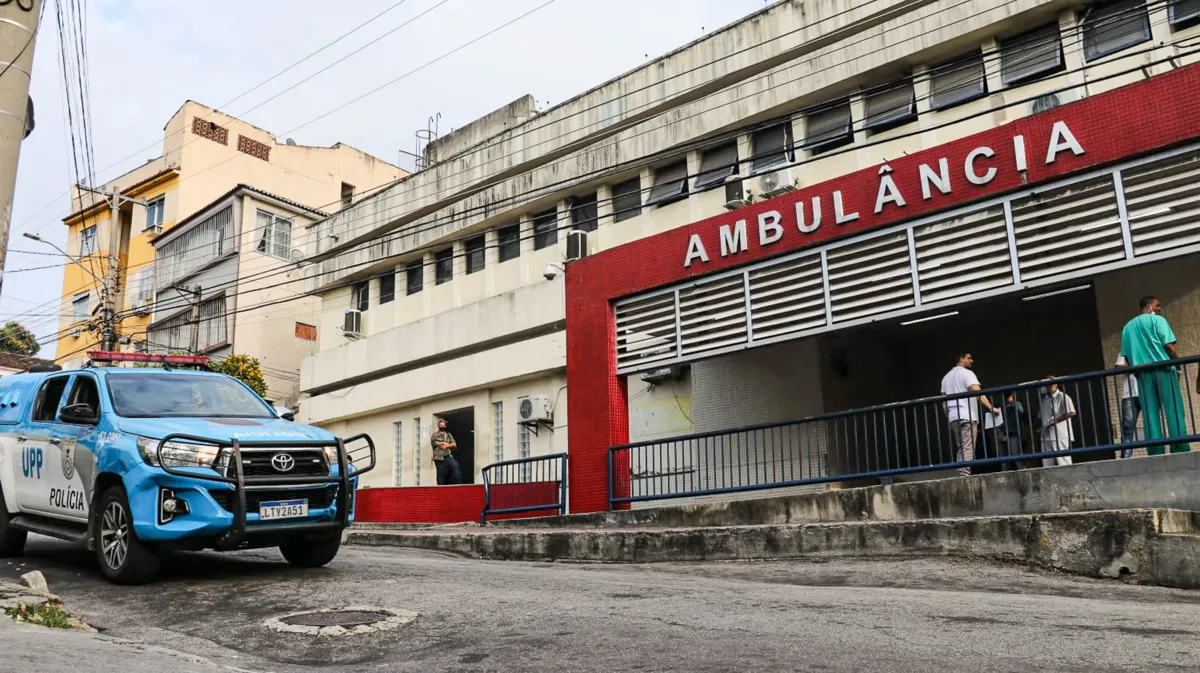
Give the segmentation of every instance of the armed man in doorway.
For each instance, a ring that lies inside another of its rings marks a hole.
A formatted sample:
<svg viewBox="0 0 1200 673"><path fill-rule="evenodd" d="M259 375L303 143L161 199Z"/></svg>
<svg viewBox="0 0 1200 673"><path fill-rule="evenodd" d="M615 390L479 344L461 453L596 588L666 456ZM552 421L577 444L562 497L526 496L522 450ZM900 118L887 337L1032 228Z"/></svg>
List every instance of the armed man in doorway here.
<svg viewBox="0 0 1200 673"><path fill-rule="evenodd" d="M433 451L433 460L435 464L438 485L462 484L461 468L452 453L457 447L454 437L447 429L447 423L445 419L438 419L438 431L431 436L431 443Z"/></svg>

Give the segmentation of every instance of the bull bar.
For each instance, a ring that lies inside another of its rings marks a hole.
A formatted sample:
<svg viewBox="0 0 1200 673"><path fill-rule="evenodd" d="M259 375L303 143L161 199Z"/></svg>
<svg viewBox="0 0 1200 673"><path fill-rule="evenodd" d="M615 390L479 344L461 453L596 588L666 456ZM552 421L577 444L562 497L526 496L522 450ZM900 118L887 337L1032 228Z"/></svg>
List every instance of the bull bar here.
<svg viewBox="0 0 1200 673"><path fill-rule="evenodd" d="M179 433L174 433L162 438L156 449L158 466L172 476L229 484L234 488L234 520L232 526L217 540L218 549L230 549L238 546L249 534L308 532L344 529L350 525L350 506L352 495L352 480L374 469L376 462L376 448L369 435L363 433L344 439L338 438L332 441L316 440L266 441L242 442L237 439L222 440ZM339 486L336 498L337 520L330 522L261 524L247 530L246 487L282 485L332 485ZM245 476L241 456L243 447L251 449L324 449L331 446L336 447L338 475L282 476ZM213 468L181 468L168 466L162 458L163 447L174 441L213 446L218 449L218 462L228 449L229 463L224 475L217 471L215 460ZM360 468L349 454L364 450L369 451L369 463ZM347 452L346 445L361 440L365 441L365 447ZM203 471L212 469L211 475ZM233 475L229 476L231 466Z"/></svg>

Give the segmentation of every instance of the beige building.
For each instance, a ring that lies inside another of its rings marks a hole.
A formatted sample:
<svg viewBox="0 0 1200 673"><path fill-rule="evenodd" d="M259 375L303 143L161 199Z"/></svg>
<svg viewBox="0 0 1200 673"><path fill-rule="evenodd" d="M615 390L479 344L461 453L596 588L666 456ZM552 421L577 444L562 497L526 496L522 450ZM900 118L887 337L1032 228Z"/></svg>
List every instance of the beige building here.
<svg viewBox="0 0 1200 673"><path fill-rule="evenodd" d="M58 359L69 367L81 365L99 340L97 312L104 291L94 276L106 276L110 246L117 245L118 283L114 297L120 319L119 332L129 349L186 351L192 346L192 301L199 286L201 303L198 350L217 358L234 351L260 358L272 398L282 401L295 398L299 363L315 344L316 301L298 301L259 308L255 306L302 292L298 246L290 242L311 223L350 204L359 195L405 175L398 167L341 143L330 147L301 146L206 106L188 100L167 122L160 156L102 186L103 192L119 191L116 235L110 227L114 210L110 200L77 187L72 214L64 220L70 229L67 251L82 263L65 267Z"/></svg>
<svg viewBox="0 0 1200 673"><path fill-rule="evenodd" d="M628 441L750 425L933 395L957 348L977 348L980 377L993 386L1104 368L1115 360L1119 329L1145 291L1162 295L1185 353L1200 352L1199 192L1171 177L1190 174L1200 157L1190 136L1101 123L1143 107L1136 87L1158 81L1157 95L1193 72L1199 9L1188 3L942 0L931 2L780 2L542 113L524 98L430 144L430 168L312 227L308 289L321 297L318 350L301 368L302 418L340 432L370 432L389 459L366 479L370 485L428 485L435 480L426 437L436 416L449 416L472 474L495 460L571 450L573 509L581 470L592 483L586 508L602 499L604 474L595 461L621 432L601 432L596 425L628 422ZM590 262L578 288L624 282L630 297L611 297L616 326L574 332L562 267L569 230L586 231L588 251L605 259L606 272ZM780 266L728 267L763 256L750 250L812 233L812 246ZM614 358L619 387L600 377L567 381L568 346L584 360ZM623 420L594 405L610 390L624 391ZM716 476L753 468L717 460L687 470ZM891 174L890 162L933 151L927 166ZM1057 201L1084 220L1051 225ZM779 279L752 300L742 294L765 275ZM820 443L806 448L812 463L836 464ZM664 472L635 464L633 474L652 485ZM653 264L626 266L622 259L669 260L669 272ZM865 225L891 209L901 214L875 230ZM525 400L540 422L519 423L518 411Z"/></svg>

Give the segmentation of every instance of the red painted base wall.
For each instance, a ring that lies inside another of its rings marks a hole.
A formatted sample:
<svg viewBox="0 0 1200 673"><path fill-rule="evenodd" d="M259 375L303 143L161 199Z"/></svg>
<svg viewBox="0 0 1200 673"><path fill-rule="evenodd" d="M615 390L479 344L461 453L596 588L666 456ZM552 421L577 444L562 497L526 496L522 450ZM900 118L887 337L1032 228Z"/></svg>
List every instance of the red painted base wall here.
<svg viewBox="0 0 1200 673"><path fill-rule="evenodd" d="M439 486L359 489L356 493L355 521L365 523L425 523L434 524L478 522L485 503L484 487L480 485L460 485L456 486ZM500 484L492 486L492 508L498 508L554 504L558 501L560 485L557 481L515 485ZM490 515L488 521L556 515L557 509L521 513Z"/></svg>

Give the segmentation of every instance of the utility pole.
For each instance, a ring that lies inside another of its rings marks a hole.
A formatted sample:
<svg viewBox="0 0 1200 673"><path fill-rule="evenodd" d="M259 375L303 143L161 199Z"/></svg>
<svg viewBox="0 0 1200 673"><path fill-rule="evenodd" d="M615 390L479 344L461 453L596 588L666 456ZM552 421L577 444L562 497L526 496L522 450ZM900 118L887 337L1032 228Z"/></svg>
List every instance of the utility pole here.
<svg viewBox="0 0 1200 673"><path fill-rule="evenodd" d="M17 170L21 143L32 129L32 107L29 97L30 82L40 7L44 0L10 0L0 3L0 292L3 286L3 272L10 231Z"/></svg>
<svg viewBox="0 0 1200 673"><path fill-rule="evenodd" d="M196 286L191 292L193 296L192 302L191 319L191 333L189 347L189 354L194 355L199 353L200 313L201 307L202 287Z"/></svg>
<svg viewBox="0 0 1200 673"><path fill-rule="evenodd" d="M115 187L108 196L110 209L109 226L108 258L102 300L102 336L101 351L115 351L119 336L117 330L117 288L119 280L119 259L122 228L120 221L120 192Z"/></svg>

